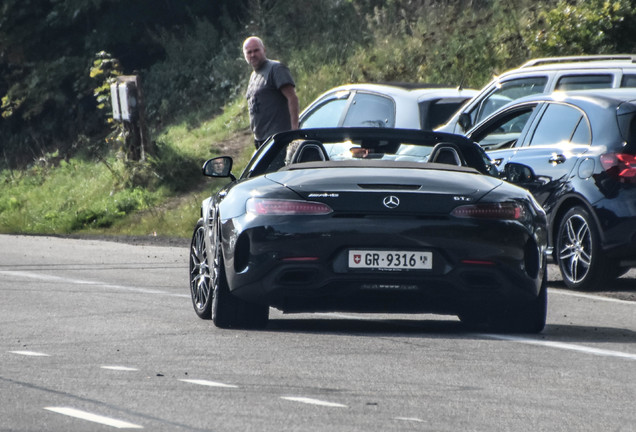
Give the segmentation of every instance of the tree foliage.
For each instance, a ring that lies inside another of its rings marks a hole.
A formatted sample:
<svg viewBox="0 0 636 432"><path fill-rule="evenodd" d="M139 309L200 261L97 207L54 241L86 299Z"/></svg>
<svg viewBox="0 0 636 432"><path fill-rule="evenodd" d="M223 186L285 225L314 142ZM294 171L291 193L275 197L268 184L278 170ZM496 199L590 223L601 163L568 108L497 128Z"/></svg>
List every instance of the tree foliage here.
<svg viewBox="0 0 636 432"><path fill-rule="evenodd" d="M634 52L636 9L632 0L406 0L333 0L315 1L279 0L91 0L2 0L0 12L0 165L20 165L50 153L66 156L103 140L111 131L103 113L109 112L105 75L95 74L99 67L117 65L118 74L140 73L151 128L158 129L180 118L205 119L215 115L227 103L241 98L249 69L242 58L240 44L244 38L255 33L265 39L268 55L288 63L296 77L301 103L306 104L328 87L348 81L418 81L480 88L492 75L513 67L534 56ZM97 53L108 53L110 61L94 65Z"/></svg>
<svg viewBox="0 0 636 432"><path fill-rule="evenodd" d="M238 20L243 10L245 1L165 0L138 0L131 2L120 0L3 0L0 9L0 134L5 162L22 163L55 147L68 153L87 136L102 136L109 132L98 109L93 90L103 84L90 78L90 71L95 54L105 50L119 60L125 73L145 70L163 59L166 50L153 35L161 31L180 33L198 19L206 19L215 26L221 19Z"/></svg>
<svg viewBox="0 0 636 432"><path fill-rule="evenodd" d="M630 53L635 51L636 41L633 31L636 20L636 6L632 0L579 0L575 2L560 0L554 8L542 10L538 17L537 24L532 27L528 35L528 44L533 55L550 55L622 53Z"/></svg>

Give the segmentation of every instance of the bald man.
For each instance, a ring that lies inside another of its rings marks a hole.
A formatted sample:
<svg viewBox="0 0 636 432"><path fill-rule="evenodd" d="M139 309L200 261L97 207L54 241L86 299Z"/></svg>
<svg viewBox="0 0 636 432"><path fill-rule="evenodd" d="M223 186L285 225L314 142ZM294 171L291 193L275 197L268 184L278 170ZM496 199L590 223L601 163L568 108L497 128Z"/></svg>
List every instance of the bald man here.
<svg viewBox="0 0 636 432"><path fill-rule="evenodd" d="M288 68L280 62L273 60L269 60L266 56L264 44L260 38L253 36L246 39L243 44L243 51L245 59L253 68L246 95L249 111L251 128L254 135L254 142L257 150L269 136L279 132L298 128L299 104L294 81Z"/></svg>

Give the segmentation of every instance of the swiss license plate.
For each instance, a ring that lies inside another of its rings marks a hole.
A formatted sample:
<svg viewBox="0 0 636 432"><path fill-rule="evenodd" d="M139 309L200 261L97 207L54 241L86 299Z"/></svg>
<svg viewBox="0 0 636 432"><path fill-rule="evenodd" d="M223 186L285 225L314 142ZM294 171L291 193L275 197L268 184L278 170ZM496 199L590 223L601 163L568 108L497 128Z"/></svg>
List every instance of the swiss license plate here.
<svg viewBox="0 0 636 432"><path fill-rule="evenodd" d="M428 270L432 269L433 261L433 256L432 252L418 251L419 252L409 251L366 250L349 250L348 261L349 268L358 269L413 269Z"/></svg>

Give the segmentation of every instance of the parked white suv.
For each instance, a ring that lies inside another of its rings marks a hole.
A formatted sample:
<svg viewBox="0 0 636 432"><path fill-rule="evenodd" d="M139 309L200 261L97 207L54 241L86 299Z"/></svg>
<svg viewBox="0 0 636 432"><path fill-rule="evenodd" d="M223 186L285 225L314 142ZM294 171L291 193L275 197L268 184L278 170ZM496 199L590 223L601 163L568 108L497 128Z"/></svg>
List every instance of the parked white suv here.
<svg viewBox="0 0 636 432"><path fill-rule="evenodd" d="M520 67L506 72L495 78L469 102L454 114L446 124L436 130L438 131L462 134L500 108L516 99L534 94L551 93L555 90L578 90L602 88L636 87L636 55L594 55L589 56L540 58L529 61Z"/></svg>

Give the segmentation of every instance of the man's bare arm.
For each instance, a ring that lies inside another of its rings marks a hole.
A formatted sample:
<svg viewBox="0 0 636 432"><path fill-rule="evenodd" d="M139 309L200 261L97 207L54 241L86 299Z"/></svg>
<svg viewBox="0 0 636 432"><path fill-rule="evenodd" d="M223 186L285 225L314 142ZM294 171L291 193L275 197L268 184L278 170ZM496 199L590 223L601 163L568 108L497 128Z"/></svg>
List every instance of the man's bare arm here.
<svg viewBox="0 0 636 432"><path fill-rule="evenodd" d="M280 88L280 90L287 99L288 103L288 107L291 120L291 129L298 129L299 125L299 101L293 85L288 84Z"/></svg>

